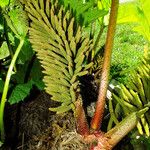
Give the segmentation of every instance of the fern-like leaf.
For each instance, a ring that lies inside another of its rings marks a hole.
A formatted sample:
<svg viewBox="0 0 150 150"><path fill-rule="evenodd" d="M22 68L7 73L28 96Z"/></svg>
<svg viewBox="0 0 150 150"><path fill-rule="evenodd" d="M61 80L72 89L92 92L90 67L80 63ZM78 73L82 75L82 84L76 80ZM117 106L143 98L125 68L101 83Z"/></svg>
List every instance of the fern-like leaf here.
<svg viewBox="0 0 150 150"><path fill-rule="evenodd" d="M52 100L57 101L62 103L60 107L54 108L50 108L51 111L56 111L57 113L61 113L69 110L75 106L73 104L76 100L76 93L79 84L78 77L88 74L88 70L92 65L92 63L88 64L84 63L87 58L89 53L92 49L92 40L86 37L81 36L82 30L80 26L75 23L75 20L69 12L65 10L62 6L59 6L57 0L54 4L49 0L29 0L25 2L28 15L31 20L31 26L29 30L30 40L34 49L37 53L37 57L38 57L44 69L44 82L46 86L45 90L52 96Z"/></svg>
<svg viewBox="0 0 150 150"><path fill-rule="evenodd" d="M109 129L111 126L113 121L114 123L118 122L116 121L118 117L118 112L121 112L123 109L123 112L125 116L133 112L137 112L143 110L145 111L146 110L147 112L140 117L140 119L137 124L137 127L140 134L145 134L148 136L150 136L150 126L149 111L147 111L149 109L150 105L150 59L149 57L145 57L147 58L143 59L142 64L138 67L136 71L131 74L131 80L127 83L129 84L125 86L122 84L120 84L120 88L117 91L119 92L113 94L113 101L114 99L117 103L115 110L119 108L120 109L119 111L115 112L112 105L111 101L111 99L109 103L110 107L109 106L111 113L111 118L109 122Z"/></svg>

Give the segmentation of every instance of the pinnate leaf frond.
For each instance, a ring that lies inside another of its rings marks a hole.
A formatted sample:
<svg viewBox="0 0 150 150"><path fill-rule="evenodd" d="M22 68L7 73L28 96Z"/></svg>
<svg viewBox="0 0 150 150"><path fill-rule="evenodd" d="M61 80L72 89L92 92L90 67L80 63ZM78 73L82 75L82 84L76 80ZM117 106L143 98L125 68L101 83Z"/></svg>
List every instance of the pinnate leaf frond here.
<svg viewBox="0 0 150 150"><path fill-rule="evenodd" d="M70 110L74 106L73 104L76 100L76 92L78 88L79 82L78 77L88 74L88 70L92 65L92 63L86 64L85 61L87 60L89 52L91 51L93 46L92 41L88 38L82 35L82 30L80 26L76 24L75 20L72 16L69 11L65 11L63 7L58 5L58 3L56 0L54 3L49 0L27 0L26 3L26 8L29 17L31 21L31 25L29 30L30 38L33 48L37 53L37 57L38 57L45 71L43 71L45 75L43 80L46 86L45 90L52 96L52 100L56 101L61 102L61 106L54 108L49 109L53 111L57 111L57 113L61 113Z"/></svg>
<svg viewBox="0 0 150 150"><path fill-rule="evenodd" d="M116 124L118 123L117 119L119 116L119 112L122 111L125 116L133 112L143 111L147 112L141 116L140 119L137 124L137 128L140 134L145 134L148 136L150 136L150 122L149 115L148 115L150 111L149 109L150 105L150 59L149 55L143 59L142 64L138 66L136 70L130 74L131 77L127 85L120 84L120 88L118 90L117 88L117 93L114 93L113 96L114 103L112 105L111 99L109 102L109 108L111 113L111 117L109 123L109 127L111 126L113 122ZM115 102L117 103L113 111L113 105Z"/></svg>

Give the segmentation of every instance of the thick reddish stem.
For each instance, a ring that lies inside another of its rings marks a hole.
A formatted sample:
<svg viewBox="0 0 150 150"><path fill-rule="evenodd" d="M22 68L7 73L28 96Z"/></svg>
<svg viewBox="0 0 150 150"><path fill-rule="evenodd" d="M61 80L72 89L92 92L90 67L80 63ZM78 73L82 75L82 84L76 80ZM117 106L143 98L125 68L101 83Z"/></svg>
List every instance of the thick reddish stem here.
<svg viewBox="0 0 150 150"><path fill-rule="evenodd" d="M104 60L102 70L101 80L99 90L98 101L97 101L95 113L92 119L91 126L92 129L97 130L99 129L102 121L105 105L107 89L108 85L109 79L110 66L111 58L113 43L114 36L115 32L117 16L118 8L119 4L119 0L112 0L110 16L109 24L108 29L106 42L104 54Z"/></svg>
<svg viewBox="0 0 150 150"><path fill-rule="evenodd" d="M91 134L85 137L84 136L84 140L83 138L84 142L88 143L89 145L90 143L90 150L111 150L112 148L108 141L109 140L105 135L103 132L99 131L96 131Z"/></svg>
<svg viewBox="0 0 150 150"><path fill-rule="evenodd" d="M77 131L80 135L85 136L89 135L89 128L86 118L85 112L83 108L82 103L80 99L78 99L75 103L76 110L75 115L77 127Z"/></svg>
<svg viewBox="0 0 150 150"><path fill-rule="evenodd" d="M84 141L88 143L92 143L91 148L90 150L110 150L124 137L136 126L137 122L138 121L140 116L142 115L137 112L133 112L135 113L130 114L125 118L117 125L106 133L104 134L103 132L99 131L95 131L89 135L85 137L84 136Z"/></svg>

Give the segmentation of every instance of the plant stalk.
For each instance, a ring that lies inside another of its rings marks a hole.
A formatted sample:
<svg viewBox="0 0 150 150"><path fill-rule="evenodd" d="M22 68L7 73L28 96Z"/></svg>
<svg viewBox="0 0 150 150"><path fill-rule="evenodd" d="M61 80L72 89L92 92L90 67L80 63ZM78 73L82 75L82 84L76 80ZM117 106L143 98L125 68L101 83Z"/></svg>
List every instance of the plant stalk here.
<svg viewBox="0 0 150 150"><path fill-rule="evenodd" d="M111 58L113 43L115 32L117 17L119 2L119 0L112 0L111 6L110 17L108 28L107 36L106 41L105 49L104 54L104 60L102 68L102 73L100 83L98 99L97 101L96 108L94 115L91 122L91 129L95 130L99 130L100 126L102 122L103 116L105 105L107 90L108 85L109 81L109 76L110 68Z"/></svg>
<svg viewBox="0 0 150 150"><path fill-rule="evenodd" d="M0 129L1 141L4 142L5 136L4 126L4 122L3 117L4 119L4 113L5 103L7 99L7 95L9 87L9 84L12 73L16 60L21 49L24 43L24 39L21 39L19 44L12 59L12 60L7 73L5 82L2 96L0 106Z"/></svg>
<svg viewBox="0 0 150 150"><path fill-rule="evenodd" d="M80 135L85 136L89 135L89 130L88 121L87 123L85 112L82 105L82 101L81 98L77 98L79 99L75 102L76 111L75 109L75 114L77 129L77 131Z"/></svg>
<svg viewBox="0 0 150 150"><path fill-rule="evenodd" d="M139 117L137 116L137 112L133 112L135 113L132 113L125 118L117 125L106 133L105 132L105 137L107 137L108 141L108 142L111 146L112 148L124 137L134 128L135 128L136 125L138 120L139 120Z"/></svg>
<svg viewBox="0 0 150 150"><path fill-rule="evenodd" d="M13 54L14 56L12 49L12 47L9 40L7 29L7 24L5 18L4 20L4 33L8 47L11 57L12 58L13 58ZM16 66L14 64L14 71L17 72Z"/></svg>

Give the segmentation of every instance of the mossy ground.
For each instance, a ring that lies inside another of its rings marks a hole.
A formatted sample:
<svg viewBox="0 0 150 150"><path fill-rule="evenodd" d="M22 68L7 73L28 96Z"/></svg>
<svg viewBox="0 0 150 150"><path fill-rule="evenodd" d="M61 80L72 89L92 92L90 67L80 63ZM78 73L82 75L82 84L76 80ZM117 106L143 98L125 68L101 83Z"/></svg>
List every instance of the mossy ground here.
<svg viewBox="0 0 150 150"><path fill-rule="evenodd" d="M6 143L2 149L3 150L89 150L89 145L83 142L83 140L79 134L77 134L76 129L76 125L74 119L73 113L71 112L66 113L62 115L56 115L56 114L49 111L48 108L51 107L58 105L49 99L51 97L44 92L37 94L39 95L34 98L30 99L18 106L14 106L9 112L7 119L9 119L10 120L4 123L9 123L6 128L7 132L7 139ZM126 147L124 146L129 146L129 140L130 139L126 138L117 146L116 150L121 149ZM15 108L20 107L20 111L17 112Z"/></svg>

